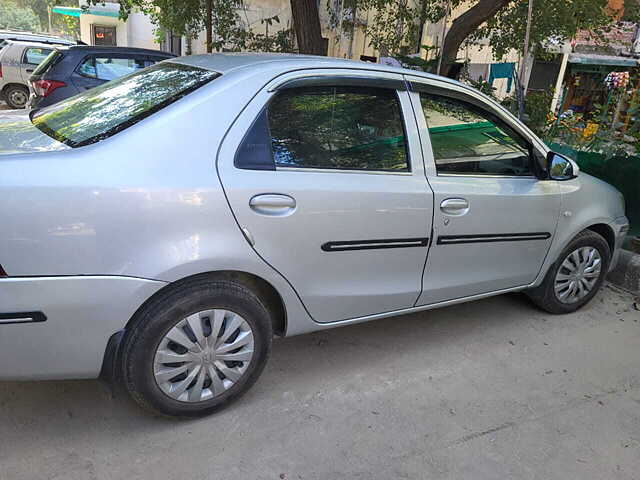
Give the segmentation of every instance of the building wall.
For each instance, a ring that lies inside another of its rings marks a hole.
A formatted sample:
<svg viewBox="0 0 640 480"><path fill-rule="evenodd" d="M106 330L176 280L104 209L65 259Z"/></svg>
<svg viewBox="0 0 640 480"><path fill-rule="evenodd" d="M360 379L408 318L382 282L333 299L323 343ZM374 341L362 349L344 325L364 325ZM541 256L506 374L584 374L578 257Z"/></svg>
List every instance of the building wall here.
<svg viewBox="0 0 640 480"><path fill-rule="evenodd" d="M133 12L128 18L126 22L124 22L115 17L82 13L79 18L80 26L80 37L82 41L90 45L94 44L93 39L92 25L116 26L116 40L117 46L155 49L159 49L160 45L156 41L154 32L154 28L149 18L141 13ZM108 10L115 13L119 11L119 5L115 2L108 2L104 5L98 5L94 8ZM83 5L87 2L81 1L79 5Z"/></svg>

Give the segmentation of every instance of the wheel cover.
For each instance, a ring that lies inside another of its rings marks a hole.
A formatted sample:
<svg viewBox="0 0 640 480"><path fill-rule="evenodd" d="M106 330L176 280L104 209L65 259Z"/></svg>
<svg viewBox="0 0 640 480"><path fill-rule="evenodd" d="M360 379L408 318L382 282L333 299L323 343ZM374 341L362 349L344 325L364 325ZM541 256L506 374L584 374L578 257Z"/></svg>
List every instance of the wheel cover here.
<svg viewBox="0 0 640 480"><path fill-rule="evenodd" d="M555 294L558 300L563 303L569 304L577 302L589 294L594 288L601 274L602 259L600 254L596 248L592 247L580 247L569 254L563 262L557 272L554 283L554 288Z"/></svg>
<svg viewBox="0 0 640 480"><path fill-rule="evenodd" d="M197 312L181 320L164 335L156 350L153 368L155 380L160 389L171 398L184 402L198 402L210 399L220 395L233 386L246 372L254 354L254 342L253 333L249 324L243 317L231 311L220 309L214 309Z"/></svg>
<svg viewBox="0 0 640 480"><path fill-rule="evenodd" d="M9 97L9 99L14 105L23 106L25 105L28 99L28 95L23 91L19 89L14 89L10 92Z"/></svg>

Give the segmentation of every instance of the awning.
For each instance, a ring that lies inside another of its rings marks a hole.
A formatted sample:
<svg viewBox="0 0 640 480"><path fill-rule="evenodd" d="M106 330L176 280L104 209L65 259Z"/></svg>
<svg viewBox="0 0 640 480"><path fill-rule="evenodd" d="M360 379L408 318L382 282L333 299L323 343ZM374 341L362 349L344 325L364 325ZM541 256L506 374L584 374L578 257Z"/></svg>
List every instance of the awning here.
<svg viewBox="0 0 640 480"><path fill-rule="evenodd" d="M592 65L604 65L617 66L634 67L639 65L638 59L626 57L609 55L578 53L570 53L568 60L570 63Z"/></svg>
<svg viewBox="0 0 640 480"><path fill-rule="evenodd" d="M119 18L119 10L112 10L96 8L82 8L72 7L56 6L52 8L52 13L57 13L68 16L75 17L80 17L80 15L85 14Z"/></svg>

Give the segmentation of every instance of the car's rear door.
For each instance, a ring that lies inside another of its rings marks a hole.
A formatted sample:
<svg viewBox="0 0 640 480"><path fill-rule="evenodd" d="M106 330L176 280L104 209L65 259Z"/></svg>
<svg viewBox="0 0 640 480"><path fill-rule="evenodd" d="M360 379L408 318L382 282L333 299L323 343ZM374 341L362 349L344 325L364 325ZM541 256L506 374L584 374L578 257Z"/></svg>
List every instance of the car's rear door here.
<svg viewBox="0 0 640 480"><path fill-rule="evenodd" d="M422 273L428 250L433 205L431 192L426 181L419 139L405 83L400 75L344 70L312 70L289 74L266 86L245 109L229 132L218 156L218 169L226 194L239 225L259 255L291 283L315 321L326 322L358 317L412 307L420 294Z"/></svg>
<svg viewBox="0 0 640 480"><path fill-rule="evenodd" d="M417 305L429 304L524 286L534 281L549 250L559 217L561 197L557 182L539 178L544 167L544 152L536 139L501 111L467 89L437 81L416 77L411 80L413 102L424 148L427 178L434 192L434 240L424 274L423 291Z"/></svg>

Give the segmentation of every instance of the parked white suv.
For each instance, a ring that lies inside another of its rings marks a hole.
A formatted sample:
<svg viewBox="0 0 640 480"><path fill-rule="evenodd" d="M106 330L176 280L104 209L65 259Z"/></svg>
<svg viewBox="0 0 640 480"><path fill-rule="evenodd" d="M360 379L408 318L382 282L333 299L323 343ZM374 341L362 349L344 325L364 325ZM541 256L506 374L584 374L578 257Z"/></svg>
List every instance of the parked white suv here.
<svg viewBox="0 0 640 480"><path fill-rule="evenodd" d="M29 98L29 78L35 69L55 48L54 44L38 42L31 42L7 40L0 50L0 98L5 101L11 108L16 109L24 108Z"/></svg>

